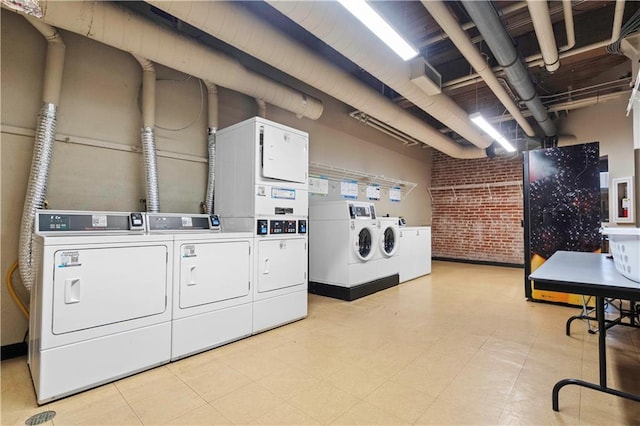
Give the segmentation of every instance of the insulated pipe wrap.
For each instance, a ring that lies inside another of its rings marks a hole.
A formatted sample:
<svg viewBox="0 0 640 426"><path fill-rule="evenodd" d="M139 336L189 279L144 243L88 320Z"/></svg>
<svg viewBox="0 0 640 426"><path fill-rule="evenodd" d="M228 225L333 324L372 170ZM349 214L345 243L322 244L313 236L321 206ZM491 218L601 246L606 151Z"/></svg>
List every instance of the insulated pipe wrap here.
<svg viewBox="0 0 640 426"><path fill-rule="evenodd" d="M509 81L541 127L546 136L550 137L556 135L556 129L550 118L546 109L537 95L534 87L529 77L528 71L518 54L509 35L504 28L492 4L488 2L481 2L469 0L463 0L463 5L469 15L474 22L498 62L504 69Z"/></svg>
<svg viewBox="0 0 640 426"><path fill-rule="evenodd" d="M160 211L159 202L158 175L157 169L155 137L152 127L145 127L142 132L142 144L144 161L146 184L146 202L147 212L156 213Z"/></svg>
<svg viewBox="0 0 640 426"><path fill-rule="evenodd" d="M23 283L26 289L30 291L35 278L33 274L32 261L32 236L36 209L42 209L45 200L48 177L54 147L56 129L57 107L51 103L44 103L37 117L37 122L33 156L25 199L21 224L21 229L19 241L19 268Z"/></svg>
<svg viewBox="0 0 640 426"><path fill-rule="evenodd" d="M214 177L215 171L215 152L216 132L216 128L209 128L208 133L208 162L209 166L206 197L205 201L206 213L213 214L214 202L214 193L215 181Z"/></svg>

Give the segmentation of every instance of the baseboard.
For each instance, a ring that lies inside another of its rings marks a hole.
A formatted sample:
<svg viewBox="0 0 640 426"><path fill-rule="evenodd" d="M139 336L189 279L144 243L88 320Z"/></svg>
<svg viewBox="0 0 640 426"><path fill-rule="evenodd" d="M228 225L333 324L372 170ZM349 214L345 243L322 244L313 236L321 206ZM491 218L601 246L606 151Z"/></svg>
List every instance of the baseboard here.
<svg viewBox="0 0 640 426"><path fill-rule="evenodd" d="M437 261L442 261L462 263L474 264L490 266L495 266L517 268L523 268L525 264L520 264L500 262L477 260L464 259L441 257L432 257L432 260Z"/></svg>
<svg viewBox="0 0 640 426"><path fill-rule="evenodd" d="M4 361L5 360L27 355L28 349L28 344L25 342L22 342L13 344L1 346L0 351L0 360Z"/></svg>
<svg viewBox="0 0 640 426"><path fill-rule="evenodd" d="M352 287L346 287L309 281L309 292L315 294L339 299L347 301L352 301L391 287L399 285L399 275L396 274L391 276L375 280Z"/></svg>

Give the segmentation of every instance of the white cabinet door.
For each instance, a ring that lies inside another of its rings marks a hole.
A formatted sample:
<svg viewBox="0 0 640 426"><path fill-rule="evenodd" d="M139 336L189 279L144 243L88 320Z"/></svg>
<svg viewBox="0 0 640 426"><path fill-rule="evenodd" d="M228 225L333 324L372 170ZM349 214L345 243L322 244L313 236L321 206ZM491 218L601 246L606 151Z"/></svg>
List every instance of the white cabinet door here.
<svg viewBox="0 0 640 426"><path fill-rule="evenodd" d="M286 239L264 240L258 242L257 249L258 258L257 283L257 291L261 293L303 284L306 284L307 264L307 257L306 240L302 238L295 239Z"/></svg>
<svg viewBox="0 0 640 426"><path fill-rule="evenodd" d="M250 290L250 243L246 241L225 241L227 242L193 243L183 243L180 248L180 308L187 308L247 296Z"/></svg>
<svg viewBox="0 0 640 426"><path fill-rule="evenodd" d="M55 253L55 265L53 287L53 317L52 330L55 335L87 329L163 313L167 308L167 247L163 246L115 247L60 250Z"/></svg>
<svg viewBox="0 0 640 426"><path fill-rule="evenodd" d="M285 181L301 183L307 183L308 159L308 137L272 126L265 125L263 129L262 164L262 171L263 177Z"/></svg>

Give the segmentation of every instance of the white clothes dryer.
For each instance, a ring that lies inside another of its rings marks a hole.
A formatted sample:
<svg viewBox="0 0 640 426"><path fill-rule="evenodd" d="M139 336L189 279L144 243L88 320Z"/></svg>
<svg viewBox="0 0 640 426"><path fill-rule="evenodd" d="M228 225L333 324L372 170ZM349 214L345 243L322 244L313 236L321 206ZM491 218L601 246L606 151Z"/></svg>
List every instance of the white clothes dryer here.
<svg viewBox="0 0 640 426"><path fill-rule="evenodd" d="M260 117L255 117L218 131L216 135L215 201L214 212L220 216L226 231L250 232L255 236L253 325L253 334L307 317L307 262L308 254L306 233L308 209L308 149L309 137L307 133Z"/></svg>
<svg viewBox="0 0 640 426"><path fill-rule="evenodd" d="M309 288L312 293L348 300L353 300L398 284L397 272L392 274L381 253L379 224L373 203L346 200L342 201L321 203L310 206L309 217Z"/></svg>
<svg viewBox="0 0 640 426"><path fill-rule="evenodd" d="M164 235L144 235L144 213L84 212L39 210L36 214L34 242L34 262L37 278L31 290L31 304L28 361L39 405L164 363L169 362L171 347L171 309L172 241Z"/></svg>
<svg viewBox="0 0 640 426"><path fill-rule="evenodd" d="M173 308L171 355L172 361L228 343L251 335L252 328L253 276L253 234L246 232L220 232L220 220L214 215L149 213L147 221L150 234L170 234L173 239Z"/></svg>

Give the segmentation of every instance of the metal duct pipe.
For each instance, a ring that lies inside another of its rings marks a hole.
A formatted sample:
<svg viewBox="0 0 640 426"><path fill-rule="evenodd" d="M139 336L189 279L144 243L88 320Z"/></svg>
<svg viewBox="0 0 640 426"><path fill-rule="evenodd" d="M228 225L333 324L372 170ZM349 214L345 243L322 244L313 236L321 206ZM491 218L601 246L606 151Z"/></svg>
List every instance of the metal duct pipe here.
<svg viewBox="0 0 640 426"><path fill-rule="evenodd" d="M43 104L37 117L36 131L30 171L25 197L20 229L18 255L19 268L23 284L29 293L35 279L32 264L32 235L36 210L43 207L47 189L49 171L53 153L53 148L55 140L57 113L61 89L65 52L66 47L60 35L56 29L33 18L24 16L47 40L47 49L44 74L43 97Z"/></svg>
<svg viewBox="0 0 640 426"><path fill-rule="evenodd" d="M521 2L517 2L504 7L499 11L500 17L527 7L526 0ZM429 38L422 42L415 47L423 48L427 47L438 42L443 41L449 38L449 34L445 32L436 36ZM465 23L461 25L461 29L466 32L469 29L476 27L475 22L471 21Z"/></svg>
<svg viewBox="0 0 640 426"><path fill-rule="evenodd" d="M257 116L261 117L262 118L266 118L266 104L263 100L259 99L256 99L257 109Z"/></svg>
<svg viewBox="0 0 640 426"><path fill-rule="evenodd" d="M276 30L243 10L241 5L227 2L147 1L160 9L190 24L288 74L377 119L452 157L461 158L477 158L486 157L485 151L474 147L464 147L443 135L435 129L398 106L363 83Z"/></svg>
<svg viewBox="0 0 640 426"><path fill-rule="evenodd" d="M202 79L207 79L219 85L253 97L257 97L297 115L312 119L318 119L322 113L323 105L319 100L247 70L239 62L160 25L155 24L124 8L109 2L84 1L80 2L64 2L48 0L42 0L43 21L47 23L87 37L124 51L144 57L154 62Z"/></svg>
<svg viewBox="0 0 640 426"><path fill-rule="evenodd" d="M147 212L156 213L160 211L156 147L154 130L155 122L155 101L156 79L155 69L152 62L147 59L137 55L133 55L140 64L143 70L142 85L142 111L143 123L141 136L144 162L146 185L146 208Z"/></svg>
<svg viewBox="0 0 640 426"><path fill-rule="evenodd" d="M470 142L480 148L485 148L492 144L492 139L484 135L469 119L469 114L456 104L453 100L443 93L436 94L428 93L412 82L412 62L402 61L392 50L380 45L376 39L372 37L370 31L358 22L336 2L288 2L267 0L271 6L352 61L421 109L456 132ZM424 68L424 64L419 64L419 68Z"/></svg>
<svg viewBox="0 0 640 426"><path fill-rule="evenodd" d="M474 22L497 60L503 68L511 84L529 109L547 137L555 136L556 128L537 94L529 76L527 68L519 57L510 37L506 32L492 4L488 2L479 2L468 0L462 0L463 5Z"/></svg>
<svg viewBox="0 0 640 426"><path fill-rule="evenodd" d="M214 210L215 167L215 150L216 136L218 125L218 90L216 85L207 80L203 81L207 88L208 92L208 129L207 136L208 158L208 168L207 189L205 201L205 209L207 214L213 214Z"/></svg>
<svg viewBox="0 0 640 426"><path fill-rule="evenodd" d="M483 58L447 7L442 1L422 0L422 3L439 25L449 36L451 40L462 54L478 73L500 101L511 114L526 134L531 137L535 136L535 132L520 111L518 107L495 76L488 65L487 61Z"/></svg>
<svg viewBox="0 0 640 426"><path fill-rule="evenodd" d="M555 40L548 5L546 1L527 0L527 3L535 32L545 64L546 69L551 73L559 69L560 63L557 46Z"/></svg>

